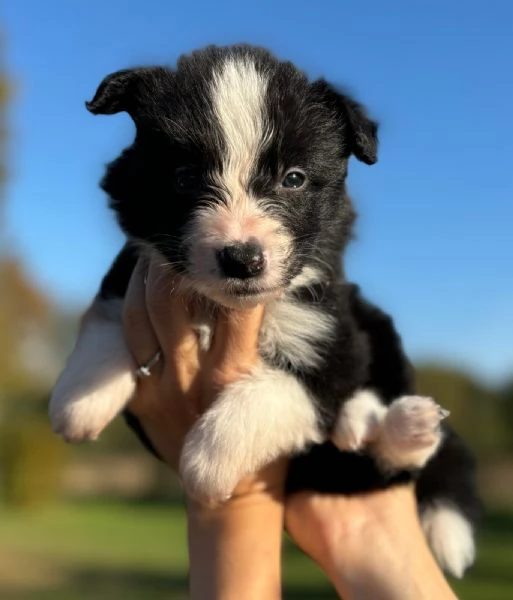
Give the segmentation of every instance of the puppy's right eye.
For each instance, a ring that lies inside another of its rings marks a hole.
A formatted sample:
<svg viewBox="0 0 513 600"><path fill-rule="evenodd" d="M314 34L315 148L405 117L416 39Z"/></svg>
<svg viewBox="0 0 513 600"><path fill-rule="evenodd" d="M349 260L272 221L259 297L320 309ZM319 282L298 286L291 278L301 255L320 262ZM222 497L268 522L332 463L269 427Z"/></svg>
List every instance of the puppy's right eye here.
<svg viewBox="0 0 513 600"><path fill-rule="evenodd" d="M174 187L177 192L183 194L190 194L200 189L202 181L200 172L194 168L186 167L180 167L175 171L174 180Z"/></svg>
<svg viewBox="0 0 513 600"><path fill-rule="evenodd" d="M305 174L299 170L290 170L285 176L282 182L282 187L292 189L297 189L301 188L305 184L306 178Z"/></svg>

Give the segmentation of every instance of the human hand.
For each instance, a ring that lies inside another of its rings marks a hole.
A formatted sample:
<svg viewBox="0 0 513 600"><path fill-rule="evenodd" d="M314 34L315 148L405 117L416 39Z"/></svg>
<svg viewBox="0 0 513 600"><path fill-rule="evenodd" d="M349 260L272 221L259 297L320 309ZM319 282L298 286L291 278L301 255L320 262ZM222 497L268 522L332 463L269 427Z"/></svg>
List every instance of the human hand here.
<svg viewBox="0 0 513 600"><path fill-rule="evenodd" d="M429 549L419 523L416 501L412 485L401 485L382 490L352 495L321 495L314 492L295 493L287 499L285 517L287 530L295 542L320 565L345 600L362 600L368 598L374 600L450 600L456 599Z"/></svg>
<svg viewBox="0 0 513 600"><path fill-rule="evenodd" d="M263 316L263 306L257 306L244 310L218 311L215 319L211 347L207 350L202 350L198 336L193 328L194 315L204 308L188 294L179 275L171 277L158 265L140 260L132 276L125 299L123 316L126 340L137 364L144 364L160 350L161 358L152 366L150 377L139 377L137 391L128 408L141 424L145 432L161 456L174 470L178 469L179 456L185 436L197 419L214 401L220 389L249 371L257 359L257 338Z"/></svg>
<svg viewBox="0 0 513 600"><path fill-rule="evenodd" d="M198 337L192 328L193 311L198 309L181 289L180 278L163 278L158 267L150 265L144 286L145 266L141 261L133 275L126 299L124 318L128 343L138 364L143 364L160 348L164 356L152 369L151 376L140 380L138 391L128 408L138 419L152 444L171 467L177 470L180 452L186 435L199 416L211 405L220 389L248 371L257 359L257 340L264 307L220 314L214 327L213 344L208 352L201 350ZM286 525L294 541L322 567L345 600L367 598L394 600L454 597L428 550L418 520L412 488L403 486L366 494L328 496L307 492L297 493L286 499ZM253 598L280 597L279 565L283 502L282 492L287 460L282 460L241 481L231 500L219 507L207 507L188 502L189 545L191 560L191 595L200 598L249 597L248 582L252 583Z"/></svg>
<svg viewBox="0 0 513 600"><path fill-rule="evenodd" d="M152 367L150 376L139 379L137 391L128 408L137 420L156 451L177 472L185 436L199 417L214 401L222 388L249 371L258 359L257 342L264 311L264 306L219 312L214 320L212 344L209 350L203 350L192 325L195 311L203 309L186 292L179 276L172 278L156 264L146 265L140 260L133 274L125 300L124 323L127 342L137 365L145 364L160 349L163 357ZM283 522L283 491L287 462L286 456L240 481L230 500L218 506L204 505L188 499L187 505L191 598L255 599L280 597L280 557Z"/></svg>

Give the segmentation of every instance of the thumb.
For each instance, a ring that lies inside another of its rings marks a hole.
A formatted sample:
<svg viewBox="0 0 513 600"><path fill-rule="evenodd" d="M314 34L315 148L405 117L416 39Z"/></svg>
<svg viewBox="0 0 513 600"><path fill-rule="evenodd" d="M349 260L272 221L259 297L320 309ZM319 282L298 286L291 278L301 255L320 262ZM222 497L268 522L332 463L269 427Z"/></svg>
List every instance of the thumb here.
<svg viewBox="0 0 513 600"><path fill-rule="evenodd" d="M196 337L191 327L191 319L188 299L184 292L184 283L180 276L162 268L154 259L150 264L147 272L146 295L146 304L151 322L158 338L159 344L165 356L172 358L178 356L196 355L197 351Z"/></svg>
<svg viewBox="0 0 513 600"><path fill-rule="evenodd" d="M258 305L247 309L224 309L220 311L216 324L212 351L215 358L217 368L221 370L227 367L233 367L240 363L249 364L256 362L258 354L258 341L265 310L264 305Z"/></svg>

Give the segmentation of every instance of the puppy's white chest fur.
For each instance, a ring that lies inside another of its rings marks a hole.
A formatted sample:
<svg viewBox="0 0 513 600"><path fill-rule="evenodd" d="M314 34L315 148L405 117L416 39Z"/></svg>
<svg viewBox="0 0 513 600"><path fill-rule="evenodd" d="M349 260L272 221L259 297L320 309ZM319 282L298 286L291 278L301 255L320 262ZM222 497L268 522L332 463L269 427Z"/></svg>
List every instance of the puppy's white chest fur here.
<svg viewBox="0 0 513 600"><path fill-rule="evenodd" d="M272 302L267 305L259 339L259 347L261 355L279 366L291 365L294 369L298 369L317 366L322 359L319 349L321 343L329 339L333 330L334 319L318 310L301 303L289 296L285 296ZM210 346L213 333L213 317L211 313L195 315L192 326L198 335L202 349L207 350Z"/></svg>
<svg viewBox="0 0 513 600"><path fill-rule="evenodd" d="M322 273L310 267L305 267L298 276L293 279L286 293L267 304L259 339L259 347L261 356L271 361L278 367L289 365L296 369L309 368L318 366L322 359L320 351L321 345L332 337L336 320L317 308L298 301L293 295L295 290L319 282L322 278ZM202 349L207 350L210 346L213 330L214 317L212 311L205 310L196 314L193 320L193 326L198 335Z"/></svg>

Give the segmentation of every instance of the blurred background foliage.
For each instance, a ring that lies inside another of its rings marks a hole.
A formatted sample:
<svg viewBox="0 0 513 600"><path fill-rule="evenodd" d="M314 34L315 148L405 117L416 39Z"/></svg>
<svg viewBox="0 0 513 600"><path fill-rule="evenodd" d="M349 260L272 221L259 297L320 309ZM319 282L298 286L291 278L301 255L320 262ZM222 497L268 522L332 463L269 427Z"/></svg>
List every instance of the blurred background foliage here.
<svg viewBox="0 0 513 600"><path fill-rule="evenodd" d="M0 53L0 597L9 600L109 600L116 597L135 599L185 598L187 575L185 532L180 487L166 469L142 450L121 422L115 423L96 445L69 449L51 433L47 417L48 392L72 344L79 314L65 314L37 288L9 243L4 227L4 213L9 170L8 106L17 92L7 77ZM496 600L513 598L513 552L511 545L513 530L513 379L496 387L485 385L471 374L441 364L417 365L419 393L431 395L451 411L451 422L479 456L481 488L488 508L476 567L464 582L455 584L463 599ZM284 552L285 562L284 598L336 598L319 570L286 541Z"/></svg>

